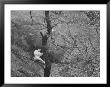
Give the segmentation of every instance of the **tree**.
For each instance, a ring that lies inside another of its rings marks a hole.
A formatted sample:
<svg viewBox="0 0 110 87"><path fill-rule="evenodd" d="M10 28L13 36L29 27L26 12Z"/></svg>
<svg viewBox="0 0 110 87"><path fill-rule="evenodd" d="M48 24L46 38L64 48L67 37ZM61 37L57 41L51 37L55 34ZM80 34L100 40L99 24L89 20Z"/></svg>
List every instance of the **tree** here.
<svg viewBox="0 0 110 87"><path fill-rule="evenodd" d="M52 30L51 23L49 16L49 11L45 11L45 19L47 26L47 32L44 36L40 31L42 38L42 46L44 46L44 48L47 44L48 37L50 36ZM46 52L48 51L44 52L44 55L48 55L49 56L44 56L45 58L45 64L44 73L44 77L49 77L51 68L51 60L49 59L52 59L52 55L51 57L49 53Z"/></svg>

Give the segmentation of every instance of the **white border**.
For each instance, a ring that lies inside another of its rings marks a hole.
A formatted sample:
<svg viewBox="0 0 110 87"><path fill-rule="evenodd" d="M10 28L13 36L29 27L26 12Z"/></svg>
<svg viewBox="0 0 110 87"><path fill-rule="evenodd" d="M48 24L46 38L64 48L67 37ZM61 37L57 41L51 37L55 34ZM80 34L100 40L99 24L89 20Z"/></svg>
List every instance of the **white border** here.
<svg viewBox="0 0 110 87"><path fill-rule="evenodd" d="M30 4L25 5L27 4L18 5L20 4L5 4L5 17L4 15L5 19L5 41L4 39L5 43L5 50L4 54L5 58L4 61L5 59L4 63L5 69L4 73L5 71L5 83L8 84L38 84L42 83L40 84L50 84L54 83L54 84L58 83L57 84L61 83L66 84L84 84L82 83L90 84L88 83L93 84L99 84L97 83L103 84L107 82L107 74L105 73L107 73L106 69L107 71L106 63L107 65L106 57L107 59L106 52L106 4L94 4L96 5L90 4L86 5L84 4L80 5L76 4L72 4L68 5L69 4L63 5L64 4L60 5L62 4L57 5L57 4L50 5L44 4L46 5L41 4L37 5L39 4L34 5ZM10 52L11 54L10 50L11 46L10 44L11 42L10 38L11 40L10 32L11 28L10 24L11 25L10 21L11 17L10 12L12 10L100 10L100 41L100 67L101 65L100 70L100 77L47 77L49 78L42 77L18 77L20 78L16 77L10 77L11 75L10 71L11 69L11 59Z"/></svg>

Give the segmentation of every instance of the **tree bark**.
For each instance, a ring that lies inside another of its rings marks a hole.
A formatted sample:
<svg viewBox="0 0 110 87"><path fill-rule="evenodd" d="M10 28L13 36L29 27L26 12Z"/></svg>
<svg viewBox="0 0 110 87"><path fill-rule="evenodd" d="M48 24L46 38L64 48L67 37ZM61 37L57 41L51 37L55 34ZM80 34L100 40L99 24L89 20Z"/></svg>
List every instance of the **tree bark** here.
<svg viewBox="0 0 110 87"><path fill-rule="evenodd" d="M52 28L51 25L51 21L49 19L49 11L45 11L45 20L47 24L47 32L44 36L40 31L40 33L42 37L42 46L45 47L46 47L48 38L50 36ZM44 56L43 55L45 62L44 75L44 77L49 77L50 76L51 64L51 59L53 59L49 57L52 57L48 55L50 54L46 51L48 50L44 48L45 50L44 54L43 52Z"/></svg>
<svg viewBox="0 0 110 87"><path fill-rule="evenodd" d="M51 22L49 16L49 11L45 11L45 20L47 24L47 34L50 35L51 33L52 27L51 26Z"/></svg>

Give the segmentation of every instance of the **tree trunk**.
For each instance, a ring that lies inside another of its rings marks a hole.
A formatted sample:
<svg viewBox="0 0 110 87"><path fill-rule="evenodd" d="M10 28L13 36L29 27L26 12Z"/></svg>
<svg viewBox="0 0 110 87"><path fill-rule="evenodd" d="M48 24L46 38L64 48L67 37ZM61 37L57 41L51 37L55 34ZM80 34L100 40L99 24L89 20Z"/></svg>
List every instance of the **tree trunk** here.
<svg viewBox="0 0 110 87"><path fill-rule="evenodd" d="M50 36L52 28L50 23L52 22L49 20L49 11L45 11L45 20L47 24L47 34L43 35L41 32L42 40L42 46L45 47L46 47L48 38ZM46 51L42 54L44 54L43 58L44 56L45 64L44 73L44 77L49 77L50 76L51 64L51 58L50 57L52 56L48 56L49 54L46 50L48 50L44 48L45 50Z"/></svg>

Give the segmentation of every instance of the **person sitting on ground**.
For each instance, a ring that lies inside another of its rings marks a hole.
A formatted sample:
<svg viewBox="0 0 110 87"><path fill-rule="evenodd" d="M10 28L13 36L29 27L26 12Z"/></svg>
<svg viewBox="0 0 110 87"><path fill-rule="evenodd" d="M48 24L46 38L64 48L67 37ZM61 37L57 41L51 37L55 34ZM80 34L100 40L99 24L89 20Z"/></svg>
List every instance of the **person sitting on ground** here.
<svg viewBox="0 0 110 87"><path fill-rule="evenodd" d="M40 49L37 50L35 50L34 53L34 60L38 60L45 64L45 61L40 58L41 55L42 57L43 53L39 52L42 50Z"/></svg>

